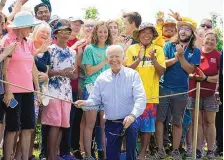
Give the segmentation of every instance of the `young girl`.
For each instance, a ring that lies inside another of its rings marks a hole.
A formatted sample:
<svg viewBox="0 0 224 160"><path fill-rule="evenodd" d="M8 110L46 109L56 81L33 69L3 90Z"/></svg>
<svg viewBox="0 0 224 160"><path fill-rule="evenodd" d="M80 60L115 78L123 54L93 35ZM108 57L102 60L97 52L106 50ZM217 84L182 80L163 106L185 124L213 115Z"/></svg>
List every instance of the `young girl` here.
<svg viewBox="0 0 224 160"><path fill-rule="evenodd" d="M109 66L106 57L106 50L107 46L111 44L111 36L110 31L105 22L98 22L96 26L94 27L92 36L91 40L91 44L87 46L84 52L82 63L85 67L86 74L85 87L83 91L83 98L87 100L89 93L90 95L91 90L96 79L100 74L101 73L109 68ZM104 122L103 118L104 112L102 106L94 107L90 107L86 106L88 107L83 107L83 108L85 112L85 117L86 125L84 129L84 147L86 155L90 160L93 159L91 155L91 146L93 129L95 125L98 110L99 112L100 110L100 121L102 132L102 137L103 147L105 151L105 141L104 126Z"/></svg>

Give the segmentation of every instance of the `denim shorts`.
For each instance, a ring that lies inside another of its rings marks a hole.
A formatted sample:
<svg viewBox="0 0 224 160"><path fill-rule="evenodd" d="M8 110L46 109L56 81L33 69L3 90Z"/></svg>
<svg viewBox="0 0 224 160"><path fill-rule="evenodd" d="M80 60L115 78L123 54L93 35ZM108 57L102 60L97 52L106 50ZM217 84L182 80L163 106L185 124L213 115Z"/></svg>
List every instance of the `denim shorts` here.
<svg viewBox="0 0 224 160"><path fill-rule="evenodd" d="M161 98L159 104L157 108L157 113L156 120L162 121L163 122L165 121L167 116L168 116L169 110L170 108L171 114L171 120L172 124L182 124L184 114L186 107L188 95L186 94L184 95L180 95L171 97ZM185 92L184 90L176 89L172 89L160 86L159 90L160 96L165 96L167 95L180 93Z"/></svg>
<svg viewBox="0 0 224 160"><path fill-rule="evenodd" d="M94 110L100 111L105 109L104 108L103 106L93 106L95 107L89 106L85 106L81 108L85 111ZM83 100L87 100L89 96L89 95L86 88L84 88L82 94Z"/></svg>
<svg viewBox="0 0 224 160"><path fill-rule="evenodd" d="M218 112L219 110L219 102L217 100L216 96L215 95L208 97L204 98L200 98L199 107L200 110L203 110L213 112ZM189 97L188 96L188 100L187 107L190 111L191 110L195 108L195 98Z"/></svg>

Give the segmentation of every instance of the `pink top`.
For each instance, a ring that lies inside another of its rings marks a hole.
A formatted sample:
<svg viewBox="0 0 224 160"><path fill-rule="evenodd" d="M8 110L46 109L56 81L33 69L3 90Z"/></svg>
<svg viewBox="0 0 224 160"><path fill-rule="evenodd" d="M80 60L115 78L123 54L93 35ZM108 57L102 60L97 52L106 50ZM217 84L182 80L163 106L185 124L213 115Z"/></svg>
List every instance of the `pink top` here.
<svg viewBox="0 0 224 160"><path fill-rule="evenodd" d="M33 43L28 43L25 39L20 43L17 42L17 39L15 33L12 31L5 36L4 36L2 40L3 44L4 47L10 44L11 43L16 42L19 44L18 48L15 51L12 55L12 59L11 57L9 63L7 70L8 76L8 81L11 83L19 85L29 89L34 90L33 83L33 77L32 70L34 63L34 59L32 55L35 52ZM12 86L10 86L10 91L13 93L24 93L31 92L29 91Z"/></svg>

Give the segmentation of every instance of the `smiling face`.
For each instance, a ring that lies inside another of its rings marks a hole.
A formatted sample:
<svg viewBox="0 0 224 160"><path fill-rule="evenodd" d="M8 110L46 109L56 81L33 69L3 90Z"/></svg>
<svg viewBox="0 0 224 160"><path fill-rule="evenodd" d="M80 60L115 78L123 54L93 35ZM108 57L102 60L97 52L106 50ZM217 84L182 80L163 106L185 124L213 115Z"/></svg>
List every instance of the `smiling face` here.
<svg viewBox="0 0 224 160"><path fill-rule="evenodd" d="M113 72L119 72L123 63L124 59L123 53L123 49L120 46L116 45L112 45L114 46L110 46L110 49L108 46L107 54L108 62Z"/></svg>
<svg viewBox="0 0 224 160"><path fill-rule="evenodd" d="M40 6L42 7L39 7L37 13L36 14L36 18L42 21L47 21L45 22L49 21L51 14L48 8L49 7L44 6Z"/></svg>
<svg viewBox="0 0 224 160"><path fill-rule="evenodd" d="M172 23L164 25L162 30L163 36L170 38L174 36L176 33L176 24L173 24Z"/></svg>
<svg viewBox="0 0 224 160"><path fill-rule="evenodd" d="M114 38L118 37L119 31L118 24L114 22L110 23L109 22L108 26L111 32L112 39L113 38Z"/></svg>
<svg viewBox="0 0 224 160"><path fill-rule="evenodd" d="M147 45L151 43L153 39L153 30L150 28L146 28L142 30L141 30L139 34L139 39L142 44L146 46Z"/></svg>
<svg viewBox="0 0 224 160"><path fill-rule="evenodd" d="M108 37L108 27L107 29L106 25L102 25L98 27L97 34L98 43L105 43Z"/></svg>
<svg viewBox="0 0 224 160"><path fill-rule="evenodd" d="M192 29L190 27L186 26L180 26L179 29L179 34L178 35L181 42L189 42L190 38L191 40L192 33Z"/></svg>
<svg viewBox="0 0 224 160"><path fill-rule="evenodd" d="M217 44L217 40L215 34L207 34L204 39L204 40L203 44L206 49L209 50L214 50L215 49Z"/></svg>
<svg viewBox="0 0 224 160"><path fill-rule="evenodd" d="M40 29L39 30L37 33L34 41L40 41L41 43L45 42L45 41L50 39L50 29L46 27L44 27Z"/></svg>
<svg viewBox="0 0 224 160"><path fill-rule="evenodd" d="M69 39L69 38L71 35L71 33L72 31L68 29L62 29L58 31L55 33L55 37L58 38L56 39L62 41L66 43Z"/></svg>

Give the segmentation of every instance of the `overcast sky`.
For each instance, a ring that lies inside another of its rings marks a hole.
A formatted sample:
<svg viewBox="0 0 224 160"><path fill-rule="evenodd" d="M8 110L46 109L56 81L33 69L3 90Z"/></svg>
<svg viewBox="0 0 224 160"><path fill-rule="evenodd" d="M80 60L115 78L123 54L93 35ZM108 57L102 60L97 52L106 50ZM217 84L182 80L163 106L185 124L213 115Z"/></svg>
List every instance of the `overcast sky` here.
<svg viewBox="0 0 224 160"><path fill-rule="evenodd" d="M143 21L147 21L155 23L155 15L158 10L160 10L166 13L169 13L169 9L179 12L181 16L185 16L189 17L193 19L197 22L200 22L203 18L208 17L210 12L216 12L223 16L223 0L157 0L151 1L153 0L79 0L81 1L75 0L51 0L53 12L52 14L58 15L63 18L67 18L71 16L78 16L83 17L84 13L84 8L91 6L95 6L98 10L100 14L100 19L103 20L111 19L115 19L121 16L122 11L137 11L142 15ZM33 8L34 5L39 3L41 0L29 0L26 6ZM14 1L15 0L7 0L6 7Z"/></svg>

